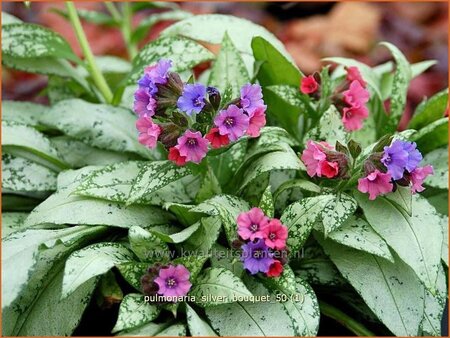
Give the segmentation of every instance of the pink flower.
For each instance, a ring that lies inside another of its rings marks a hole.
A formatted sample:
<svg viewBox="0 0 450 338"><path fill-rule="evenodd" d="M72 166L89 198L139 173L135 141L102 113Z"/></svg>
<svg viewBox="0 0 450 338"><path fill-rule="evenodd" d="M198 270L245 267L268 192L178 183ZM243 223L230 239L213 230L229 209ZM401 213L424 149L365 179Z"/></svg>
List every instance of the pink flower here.
<svg viewBox="0 0 450 338"><path fill-rule="evenodd" d="M172 146L169 150L168 159L173 162L177 165L180 166L184 166L186 163L186 158L185 156L181 156L177 146L173 147Z"/></svg>
<svg viewBox="0 0 450 338"><path fill-rule="evenodd" d="M329 178L335 177L338 173L339 166L337 162L332 162L328 161L325 153L323 148L333 149L327 142L316 143L310 140L308 140L306 148L301 155L301 159L307 168L307 172L310 177L316 176L321 177L323 175Z"/></svg>
<svg viewBox="0 0 450 338"><path fill-rule="evenodd" d="M182 265L170 266L160 269L158 277L153 281L159 286L158 294L168 297L176 297L183 296L187 295L192 285L189 280L190 276L190 272Z"/></svg>
<svg viewBox="0 0 450 338"><path fill-rule="evenodd" d="M202 137L201 133L198 131L194 132L188 129L184 134L184 135L178 138L178 145L176 146L179 151L179 155L186 157L186 161L196 163L200 163L207 153L208 149L208 140Z"/></svg>
<svg viewBox="0 0 450 338"><path fill-rule="evenodd" d="M413 194L425 190L425 189L422 185L426 177L432 174L433 174L433 168L431 165L427 165L423 167L418 167L414 169L411 173L410 180L411 178L412 185L411 189Z"/></svg>
<svg viewBox="0 0 450 338"><path fill-rule="evenodd" d="M239 108L235 105L231 105L225 110L220 111L218 115L214 118L214 123L219 129L219 133L222 135L227 135L231 141L236 141L242 136L243 136L249 125L249 118L247 114L245 114L243 110Z"/></svg>
<svg viewBox="0 0 450 338"><path fill-rule="evenodd" d="M265 113L267 106L264 105L259 107L250 115L249 125L247 131L246 130L247 135L251 136L252 137L256 137L260 136L260 129L265 126L266 122L266 117Z"/></svg>
<svg viewBox="0 0 450 338"><path fill-rule="evenodd" d="M216 149L228 145L230 141L227 135L221 135L219 132L219 128L212 128L205 136L205 137L210 143L212 147L212 148Z"/></svg>
<svg viewBox="0 0 450 338"><path fill-rule="evenodd" d="M156 101L149 92L148 88L139 88L134 94L134 110L138 116L143 117L141 116L145 116L152 117L155 113L156 105Z"/></svg>
<svg viewBox="0 0 450 338"><path fill-rule="evenodd" d="M358 68L353 66L351 67L346 67L347 74L346 78L349 82L358 81L362 87L366 87L367 84L362 77L360 72Z"/></svg>
<svg viewBox="0 0 450 338"><path fill-rule="evenodd" d="M286 244L286 240L288 236L288 228L280 222L280 220L273 218L266 224L262 227L263 236L265 243L269 248L276 249L280 250L285 248Z"/></svg>
<svg viewBox="0 0 450 338"><path fill-rule="evenodd" d="M242 239L246 240L250 239L252 241L259 238L263 238L264 234L262 229L265 227L268 222L268 218L266 217L261 209L255 207L250 210L251 211L240 213L237 218L238 230L239 235Z"/></svg>
<svg viewBox="0 0 450 338"><path fill-rule="evenodd" d="M312 75L308 75L310 76L304 77L302 78L301 82L300 91L304 94L311 94L317 91L319 85L318 83Z"/></svg>
<svg viewBox="0 0 450 338"><path fill-rule="evenodd" d="M280 276L283 271L283 266L281 262L277 260L273 260L275 261L270 265L268 272L265 274L269 277L276 277Z"/></svg>
<svg viewBox="0 0 450 338"><path fill-rule="evenodd" d="M364 178L358 179L358 190L364 193L369 193L369 199L373 200L379 195L385 194L391 192L393 188L393 185L391 181L391 175L387 173L382 173L377 169L371 173Z"/></svg>
<svg viewBox="0 0 450 338"><path fill-rule="evenodd" d="M150 148L156 148L158 138L161 132L161 128L157 124L153 123L152 118L145 116L143 116L138 119L136 123L136 127L139 132L138 141L142 144Z"/></svg>
<svg viewBox="0 0 450 338"><path fill-rule="evenodd" d="M356 105L352 106L343 108L343 112L342 121L346 129L350 131L360 130L363 126L363 121L369 116L368 109L363 105Z"/></svg>
<svg viewBox="0 0 450 338"><path fill-rule="evenodd" d="M355 80L351 82L348 90L343 92L344 98L344 102L350 106L352 107L355 106L362 106L369 101L369 92L361 85L359 81Z"/></svg>

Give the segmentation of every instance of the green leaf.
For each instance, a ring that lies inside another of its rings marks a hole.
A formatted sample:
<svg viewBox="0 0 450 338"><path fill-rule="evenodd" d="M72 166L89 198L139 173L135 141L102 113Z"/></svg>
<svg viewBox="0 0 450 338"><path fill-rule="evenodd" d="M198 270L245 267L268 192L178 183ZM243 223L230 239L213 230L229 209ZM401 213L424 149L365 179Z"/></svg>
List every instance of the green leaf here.
<svg viewBox="0 0 450 338"><path fill-rule="evenodd" d="M441 258L441 247L443 239L442 230L440 224L440 218L434 209L425 198L415 195L413 196L412 209L412 216L408 215L391 202L385 199L378 199L370 202L366 196L359 193L355 196L369 223L372 227L399 256L402 260L412 268L426 288L432 292L436 291L436 281ZM382 212L383 217L380 217L380 212ZM427 224L426 228L423 224Z"/></svg>
<svg viewBox="0 0 450 338"><path fill-rule="evenodd" d="M171 183L184 177L190 174L189 168L183 167L178 167L169 161L156 161L147 163L140 169L139 173L133 183L127 200L127 204L130 204L138 202L143 199L143 197L152 193L166 186Z"/></svg>
<svg viewBox="0 0 450 338"><path fill-rule="evenodd" d="M45 167L20 157L16 157L9 154L2 154L2 186L3 192L25 193L26 192L47 193L56 190L56 173Z"/></svg>
<svg viewBox="0 0 450 338"><path fill-rule="evenodd" d="M380 197L386 199L394 203L400 208L404 211L410 216L411 216L412 212L412 196L410 187L405 187L397 186L395 192L387 194L387 195Z"/></svg>
<svg viewBox="0 0 450 338"><path fill-rule="evenodd" d="M180 232L169 234L158 231L151 229L149 229L152 234L157 237L163 241L167 243L180 243L185 241L192 236L193 232L194 234L200 226L200 222L198 222L184 229Z"/></svg>
<svg viewBox="0 0 450 338"><path fill-rule="evenodd" d="M195 337L196 336L217 336L213 329L209 326L209 324L198 315L193 308L186 304L186 312L187 322L189 330L191 336Z"/></svg>
<svg viewBox="0 0 450 338"><path fill-rule="evenodd" d="M151 264L147 263L131 262L127 262L116 265L116 267L125 280L138 291L142 292L141 282L141 278L147 271ZM165 258L164 256L159 259Z"/></svg>
<svg viewBox="0 0 450 338"><path fill-rule="evenodd" d="M441 254L441 259L448 268L449 250L449 238L448 240L449 235L448 214L447 216L443 216L442 215L440 224L443 232L443 240Z"/></svg>
<svg viewBox="0 0 450 338"><path fill-rule="evenodd" d="M263 194L259 203L259 208L262 209L265 215L271 218L274 217L274 201L271 192L271 187L269 184L265 190Z"/></svg>
<svg viewBox="0 0 450 338"><path fill-rule="evenodd" d="M30 226L49 223L54 224L74 224L105 225L128 228L134 225L143 227L147 227L153 225L167 224L172 218L169 214L156 207L136 205L126 206L120 203L88 198L74 195L71 189L66 188L58 191L36 207L27 219L26 224Z"/></svg>
<svg viewBox="0 0 450 338"><path fill-rule="evenodd" d="M77 12L79 17L84 21L98 25L115 26L119 26L120 23L115 20L109 15L102 12L80 8L77 8ZM55 8L51 8L51 11L69 20L69 15L68 17L67 11L61 9Z"/></svg>
<svg viewBox="0 0 450 338"><path fill-rule="evenodd" d="M335 199L333 195L321 195L313 197L305 198L288 206L283 213L280 219L282 223L288 227L289 237L288 235L287 245L291 253L292 254L296 252L302 247L309 235L317 219L318 219L326 205Z"/></svg>
<svg viewBox="0 0 450 338"><path fill-rule="evenodd" d="M143 47L137 56L133 59L132 70L129 76L128 83L133 84L141 77L144 72L144 68L149 65L157 62L161 59L169 59L174 63L170 71L181 72L192 69L195 66L201 63L212 60L214 59L214 55L204 47L196 42L183 37L168 36L164 36L149 43Z"/></svg>
<svg viewBox="0 0 450 338"><path fill-rule="evenodd" d="M164 209L169 211L176 216L177 220L184 226L188 226L193 224L200 220L203 215L202 213L195 213L190 210L195 206L168 202L163 205Z"/></svg>
<svg viewBox="0 0 450 338"><path fill-rule="evenodd" d="M447 299L447 291L446 274L441 266L439 272L437 286L437 291L436 295L431 294L429 291L425 290L425 301L424 316L421 325L422 330L424 335L437 336L442 336L441 332L441 328L444 310L446 305Z"/></svg>
<svg viewBox="0 0 450 338"><path fill-rule="evenodd" d="M413 116L408 125L408 129L415 129L417 130L427 126L427 125L444 116L444 113L448 103L448 89L439 92L430 98L422 101L418 106L415 111Z"/></svg>
<svg viewBox="0 0 450 338"><path fill-rule="evenodd" d="M26 229L24 222L28 215L28 213L16 212L4 212L2 213L1 224L1 233L2 239L6 237L10 234L16 232Z"/></svg>
<svg viewBox="0 0 450 338"><path fill-rule="evenodd" d="M2 121L2 147L4 152L19 156L45 166L53 170L58 171L64 169L68 169L68 165L61 160L55 148L51 144L48 138L33 128L25 125L14 122L8 122Z"/></svg>
<svg viewBox="0 0 450 338"><path fill-rule="evenodd" d="M18 101L10 101L6 100L1 102L2 112L2 121L11 121L31 126L37 129L45 129L45 126L42 126L39 121L41 116L49 107L39 104L30 102Z"/></svg>
<svg viewBox="0 0 450 338"><path fill-rule="evenodd" d="M234 45L227 33L225 32L221 45L220 51L211 69L210 75L208 80L208 84L217 87L221 92L229 85L231 85L232 91L234 97L239 97L240 93L240 88L245 84L251 82L245 65L239 52Z"/></svg>
<svg viewBox="0 0 450 338"><path fill-rule="evenodd" d="M297 92L302 76L300 71L290 58L288 59L275 47L271 43L260 36L255 36L252 40L251 44L255 60L261 62L261 66L257 77L262 86L275 85L288 85L297 87Z"/></svg>
<svg viewBox="0 0 450 338"><path fill-rule="evenodd" d="M177 21L181 20L186 19L193 16L192 13L180 10L171 10L173 11L168 11L160 13L153 13L149 16L140 21L139 25L136 28L132 34L131 41L133 42L137 42L143 39L153 26L159 22L166 21Z"/></svg>
<svg viewBox="0 0 450 338"><path fill-rule="evenodd" d="M117 243L106 243L97 243L72 253L67 260L65 265L64 276L62 287L62 297L64 298L68 296L84 283L94 277L104 274L116 265L129 261L133 259L133 255L131 251L122 245Z"/></svg>
<svg viewBox="0 0 450 338"><path fill-rule="evenodd" d="M419 334L419 326L422 319L424 308L424 289L414 273L398 256L394 255L395 264L382 258L337 244L329 240L324 241L320 240L321 244L339 270L361 296L369 307L394 335L403 336L414 336Z"/></svg>
<svg viewBox="0 0 450 338"><path fill-rule="evenodd" d="M159 157L156 151L151 151L140 144L137 139L137 133L135 129L136 116L129 110L104 104L94 104L78 99L71 99L59 102L51 108L42 117L42 122L46 125L50 126L61 131L67 135L72 137L89 145L103 149L121 152L132 152L149 159L154 159Z"/></svg>
<svg viewBox="0 0 450 338"><path fill-rule="evenodd" d="M339 194L333 195L333 199L329 201L325 204L323 209L320 214L322 222L324 229L325 237L337 229L355 212L357 207L357 203L355 199L349 195L344 193L337 193Z"/></svg>
<svg viewBox="0 0 450 338"><path fill-rule="evenodd" d="M380 44L389 49L393 56L396 62L396 69L394 75L390 105L390 114L386 124L383 129L387 133L395 131L405 108L408 87L412 77L411 66L401 51L393 45L387 42L384 42Z"/></svg>
<svg viewBox="0 0 450 338"><path fill-rule="evenodd" d="M49 29L39 25L27 23L17 23L17 24L2 25L2 54L10 57L25 58L34 58L38 57L43 58L50 57L65 58L76 62L78 60L67 41L60 35Z"/></svg>
<svg viewBox="0 0 450 338"><path fill-rule="evenodd" d="M212 248L211 253L210 262L211 260L211 267L216 268L224 268L233 272L236 276L241 277L244 270L243 265L239 258L241 253L237 250L228 249L224 247L219 244L215 243Z"/></svg>
<svg viewBox="0 0 450 338"><path fill-rule="evenodd" d="M168 246L158 238L154 235L148 231L138 226L132 226L129 230L128 235L131 249L141 261L150 262L156 259L164 257L164 255L169 256Z"/></svg>
<svg viewBox="0 0 450 338"><path fill-rule="evenodd" d="M436 60L427 60L423 61L412 64L411 65L412 78L414 78L420 75L430 68L438 63Z"/></svg>
<svg viewBox="0 0 450 338"><path fill-rule="evenodd" d="M254 60L251 45L252 38L256 36L262 37L273 45L281 54L285 56L288 61L295 65L295 63L292 58L286 50L284 46L274 35L264 28L249 21L234 16L217 14L208 14L204 15L197 15L176 23L165 29L162 33L162 37L175 36L180 35L192 39L206 42L214 44L220 44L226 31L235 46L240 51L249 71L252 69Z"/></svg>
<svg viewBox="0 0 450 338"><path fill-rule="evenodd" d="M145 336L149 337L158 336L159 334L163 334L164 335L166 329L170 330L171 326L170 327L170 322L159 323L155 323L152 322L148 323L133 329L125 330L115 335L122 336Z"/></svg>
<svg viewBox="0 0 450 338"><path fill-rule="evenodd" d="M433 175L427 177L425 181L425 185L436 188L444 189L448 189L448 148L439 148L425 155L423 160L424 164L429 164L433 166L434 171Z"/></svg>
<svg viewBox="0 0 450 338"><path fill-rule="evenodd" d="M318 124L307 132L303 140L305 144L308 140L321 141L325 141L333 145L336 141L340 141L341 143L345 143L346 138L347 134L345 131L343 123L342 123L340 114L336 107L332 105L329 109L325 111L318 122Z"/></svg>
<svg viewBox="0 0 450 338"><path fill-rule="evenodd" d="M437 148L448 145L448 118L446 117L437 120L431 123L417 132L413 134L410 138L411 141L416 141L418 149L420 149L422 153L427 153Z"/></svg>
<svg viewBox="0 0 450 338"><path fill-rule="evenodd" d="M208 307L212 305L217 305L227 303L232 303L234 297L247 296L251 296L251 293L240 279L230 271L223 268L208 268L199 275L196 282L191 288L190 295L196 298L195 302L202 307ZM220 296L224 298L221 300L217 299Z"/></svg>
<svg viewBox="0 0 450 338"><path fill-rule="evenodd" d="M160 311L158 307L149 303L144 301L143 295L139 294L127 294L124 298L120 305L118 317L117 321L112 331L114 333L122 330L134 328L140 326L156 319Z"/></svg>
<svg viewBox="0 0 450 338"><path fill-rule="evenodd" d="M222 222L229 245L237 238L237 222L236 224L237 217L240 213L248 211L250 207L246 201L242 200L237 197L229 195L219 195L203 202L191 210L194 212L199 212L207 214L211 216L219 216Z"/></svg>
<svg viewBox="0 0 450 338"><path fill-rule="evenodd" d="M21 23L24 22L15 16L6 12L1 11L1 20L2 26L5 26L11 24L17 23Z"/></svg>
<svg viewBox="0 0 450 338"><path fill-rule="evenodd" d="M193 254L208 255L212 247L217 240L219 236L222 224L221 220L218 216L202 217L201 219L199 228L183 243L183 250L189 251Z"/></svg>
<svg viewBox="0 0 450 338"><path fill-rule="evenodd" d="M337 243L381 257L393 262L395 262L386 243L371 227L364 219L351 216L343 223L341 227L330 233L328 237Z"/></svg>
<svg viewBox="0 0 450 338"><path fill-rule="evenodd" d="M290 267L286 265L281 276L274 278L264 278L263 283L276 294L282 294L287 296L287 301L281 302L286 312L291 319L296 336L316 336L318 331L320 315L318 300L313 290L309 284L300 278L296 278Z"/></svg>
<svg viewBox="0 0 450 338"><path fill-rule="evenodd" d="M290 189L292 189L297 188L308 192L319 193L320 193L321 189L319 186L314 183L307 180L301 179L291 179L293 180L288 180L283 182L277 189L274 193L273 196L273 200L276 202L279 196L284 192Z"/></svg>

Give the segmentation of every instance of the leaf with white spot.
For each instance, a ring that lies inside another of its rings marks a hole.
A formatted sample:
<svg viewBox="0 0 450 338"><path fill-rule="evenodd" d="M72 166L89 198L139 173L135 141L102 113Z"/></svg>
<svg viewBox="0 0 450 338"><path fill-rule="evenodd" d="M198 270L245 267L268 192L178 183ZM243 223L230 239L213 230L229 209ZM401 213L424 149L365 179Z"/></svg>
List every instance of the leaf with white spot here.
<svg viewBox="0 0 450 338"><path fill-rule="evenodd" d="M259 207L265 214L267 216L271 218L274 217L274 202L271 191L271 186L269 185L264 191L261 197L261 199L259 203Z"/></svg>
<svg viewBox="0 0 450 338"><path fill-rule="evenodd" d="M143 275L147 273L148 268L150 267L150 263L132 262L127 262L116 265L116 266L123 278L132 286L138 291L142 291L141 283L141 279ZM159 262L167 258L164 256L162 257L158 257ZM155 254L155 258L157 257Z"/></svg>
<svg viewBox="0 0 450 338"><path fill-rule="evenodd" d="M326 110L320 118L318 124L307 132L304 137L304 144L309 140L320 141L325 141L331 144L335 144L336 141L339 141L344 144L348 133L345 132L344 126L342 122L340 113L335 106L331 105L328 110Z"/></svg>
<svg viewBox="0 0 450 338"><path fill-rule="evenodd" d="M1 234L2 238L4 238L10 234L19 231L23 230L26 228L24 224L24 222L28 215L28 213L18 212L4 212L2 213L1 222Z"/></svg>
<svg viewBox="0 0 450 338"><path fill-rule="evenodd" d="M440 148L432 151L424 156L423 163L432 165L434 173L426 178L424 182L424 185L436 188L444 189L448 189L448 148Z"/></svg>
<svg viewBox="0 0 450 338"><path fill-rule="evenodd" d="M325 204L324 208L321 213L321 217L322 223L324 228L325 236L339 228L355 211L357 207L357 203L355 199L349 195L344 193L338 193L340 194L333 195L333 199L329 201Z"/></svg>
<svg viewBox="0 0 450 338"><path fill-rule="evenodd" d="M209 253L210 250L219 237L220 232L222 223L220 218L217 216L211 216L209 217L203 217L200 221L200 225L198 229L183 243L183 249L197 254L201 254L205 255Z"/></svg>
<svg viewBox="0 0 450 338"><path fill-rule="evenodd" d="M17 101L12 101L6 100L1 102L2 112L2 121L11 121L19 123L24 124L40 129L45 127L40 124L40 117L49 107L39 104L31 102Z"/></svg>
<svg viewBox="0 0 450 338"><path fill-rule="evenodd" d="M129 294L125 296L120 305L118 317L117 321L112 331L114 333L122 330L135 328L142 325L154 320L158 316L160 311L158 307L149 303L144 301L144 296L140 294Z"/></svg>
<svg viewBox="0 0 450 338"><path fill-rule="evenodd" d="M209 324L198 315L192 307L186 304L186 312L187 322L190 334L190 335L194 337L199 336L217 336L213 329L209 326Z"/></svg>
<svg viewBox="0 0 450 338"><path fill-rule="evenodd" d="M155 258L167 256L169 255L168 246L157 237L150 232L138 226L132 226L129 230L128 234L130 245L131 250L135 253L138 258L143 261L154 261ZM154 253L158 251L158 254Z"/></svg>
<svg viewBox="0 0 450 338"><path fill-rule="evenodd" d="M200 226L200 222L198 222L184 229L180 232L168 234L163 232L150 229L149 230L152 234L163 241L167 243L180 243L185 241L194 233L195 233Z"/></svg>

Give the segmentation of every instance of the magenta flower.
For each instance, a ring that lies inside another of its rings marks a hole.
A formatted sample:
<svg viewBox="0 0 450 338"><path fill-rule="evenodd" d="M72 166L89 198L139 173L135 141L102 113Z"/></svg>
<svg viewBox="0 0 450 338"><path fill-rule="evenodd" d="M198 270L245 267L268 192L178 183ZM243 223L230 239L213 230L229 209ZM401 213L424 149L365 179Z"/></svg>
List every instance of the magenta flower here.
<svg viewBox="0 0 450 338"><path fill-rule="evenodd" d="M155 114L156 104L156 100L151 96L148 88L138 88L134 94L134 110L139 117L145 116L150 117Z"/></svg>
<svg viewBox="0 0 450 338"><path fill-rule="evenodd" d="M362 77L360 72L358 68L353 66L351 67L346 67L347 74L346 79L350 82L357 81L359 82L361 86L365 88L367 84Z"/></svg>
<svg viewBox="0 0 450 338"><path fill-rule="evenodd" d="M423 182L427 176L431 175L434 173L433 168L431 165L427 165L423 167L418 167L413 170L410 177L412 185L411 189L413 194L424 190L426 189L422 186Z"/></svg>
<svg viewBox="0 0 450 338"><path fill-rule="evenodd" d="M306 147L301 156L301 160L305 165L307 169L307 174L311 177L315 176L322 177L322 175L331 178L337 176L339 170L339 166L337 162L333 162L327 161L327 157L324 151L326 148L332 151L333 147L325 142L316 143L310 140L309 140Z"/></svg>
<svg viewBox="0 0 450 338"><path fill-rule="evenodd" d="M254 137L258 137L260 134L260 129L265 126L266 122L266 117L265 112L267 107L264 105L256 109L253 114L250 115L249 124L248 128L246 132L248 136Z"/></svg>
<svg viewBox="0 0 450 338"><path fill-rule="evenodd" d="M238 233L241 238L245 240L249 239L252 241L258 238L263 238L264 234L263 229L267 224L269 220L265 215L261 209L255 207L246 212L240 213L237 218L238 229Z"/></svg>
<svg viewBox="0 0 450 338"><path fill-rule="evenodd" d="M369 114L368 110L365 105L356 105L352 106L343 108L342 122L343 122L345 128L350 131L360 130L363 126L363 121L367 118Z"/></svg>
<svg viewBox="0 0 450 338"><path fill-rule="evenodd" d="M373 200L379 195L385 194L391 192L393 188L393 184L391 181L391 175L388 173L383 173L376 169L376 170L371 173L364 178L358 179L358 190L364 193L369 193L369 199Z"/></svg>
<svg viewBox="0 0 450 338"><path fill-rule="evenodd" d="M159 276L155 279L155 283L159 286L158 294L168 297L178 297L187 295L192 285L189 280L190 276L190 272L182 265L170 265L165 268L161 268L159 272Z"/></svg>
<svg viewBox="0 0 450 338"><path fill-rule="evenodd" d="M161 130L159 126L153 122L151 118L147 116L141 116L136 122L136 127L139 132L138 141L142 144L150 148L156 148L158 138L161 132Z"/></svg>
<svg viewBox="0 0 450 338"><path fill-rule="evenodd" d="M404 171L412 172L417 166L422 159L422 155L416 148L416 143L399 140L395 140L390 146L384 147L384 153L381 161L386 167L394 180L400 180L404 175Z"/></svg>
<svg viewBox="0 0 450 338"><path fill-rule="evenodd" d="M249 242L243 245L242 248L241 260L244 264L244 268L248 270L251 274L255 274L259 272L267 273L270 267L274 261L273 255L269 250L262 239L259 239L254 242Z"/></svg>
<svg viewBox="0 0 450 338"><path fill-rule="evenodd" d="M301 81L300 91L304 94L311 94L317 91L319 87L319 85L317 81L315 80L314 76L310 75L306 77L303 77Z"/></svg>
<svg viewBox="0 0 450 338"><path fill-rule="evenodd" d="M225 110L220 111L218 115L214 118L214 123L219 129L219 133L222 135L227 135L231 141L235 141L243 136L249 125L249 116L246 115L243 110L239 108L235 105L231 105Z"/></svg>
<svg viewBox="0 0 450 338"><path fill-rule="evenodd" d="M351 82L348 90L343 92L344 98L344 102L350 106L355 106L359 107L364 105L364 104L368 102L369 98L369 92L361 85L359 81L355 80Z"/></svg>
<svg viewBox="0 0 450 338"><path fill-rule="evenodd" d="M273 218L266 224L262 227L263 236L265 243L269 248L280 250L284 249L286 245L286 241L288 236L288 228L280 222L280 220Z"/></svg>
<svg viewBox="0 0 450 338"><path fill-rule="evenodd" d="M188 115L190 116L195 113L196 114L200 113L205 105L206 87L201 84L188 84L184 86L182 96L180 96L177 102L177 107Z"/></svg>
<svg viewBox="0 0 450 338"><path fill-rule="evenodd" d="M240 91L241 95L240 102L241 107L250 115L256 110L262 106L264 106L264 102L262 98L263 97L261 87L257 84L253 84L253 85L249 83L243 86Z"/></svg>
<svg viewBox="0 0 450 338"><path fill-rule="evenodd" d="M179 155L185 157L188 162L200 163L206 155L208 151L208 140L202 137L201 133L199 131L195 132L188 130L178 139L177 149L179 150Z"/></svg>

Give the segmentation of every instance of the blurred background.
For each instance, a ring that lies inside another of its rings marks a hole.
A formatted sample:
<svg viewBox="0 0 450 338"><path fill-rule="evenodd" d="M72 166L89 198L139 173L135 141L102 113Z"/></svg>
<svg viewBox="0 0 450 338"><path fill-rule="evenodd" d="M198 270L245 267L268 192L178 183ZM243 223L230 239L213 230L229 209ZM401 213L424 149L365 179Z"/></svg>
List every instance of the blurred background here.
<svg viewBox="0 0 450 338"><path fill-rule="evenodd" d="M377 42L385 40L396 44L405 54L411 63L433 58L439 62L425 73L413 80L409 92L408 106L405 115L405 121L418 103L424 98L448 86L448 2L401 2L396 3L334 2L302 2L298 3L282 2L273 3L219 2L188 2L176 4L183 10L197 14L216 13L231 14L248 19L264 26L282 40L302 71L308 75L321 67L321 58L329 56L343 56L355 58L370 65L382 63L390 58L386 49L377 47ZM56 11L65 9L63 3L47 2L31 3L31 8L26 8L22 2L3 2L3 10L25 21L38 23L51 28L64 36L79 55L80 49L69 23ZM42 92L46 85L47 77L3 69L3 99L28 100L46 103L46 96ZM117 28L104 24L96 24L85 21L83 24L94 53L98 55L113 55L126 57L126 51L121 34ZM146 34L143 44L157 37L159 32L173 22L163 20L142 33ZM168 11L162 7L141 10L134 16L133 23L136 27L151 13ZM109 14L103 3L95 2L76 3L79 8L98 11Z"/></svg>

